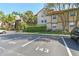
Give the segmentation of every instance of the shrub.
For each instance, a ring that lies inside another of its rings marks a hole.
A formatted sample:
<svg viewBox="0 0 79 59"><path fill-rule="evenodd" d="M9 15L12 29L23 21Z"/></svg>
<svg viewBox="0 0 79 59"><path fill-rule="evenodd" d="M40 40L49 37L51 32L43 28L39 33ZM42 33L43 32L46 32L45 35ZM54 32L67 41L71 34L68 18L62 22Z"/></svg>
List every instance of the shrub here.
<svg viewBox="0 0 79 59"><path fill-rule="evenodd" d="M27 27L27 24L25 22L21 22L20 28L21 27L20 29L23 30Z"/></svg>
<svg viewBox="0 0 79 59"><path fill-rule="evenodd" d="M58 34L62 34L64 32L62 30L58 30L54 31L50 30L47 30L47 33Z"/></svg>
<svg viewBox="0 0 79 59"><path fill-rule="evenodd" d="M5 30L5 28L1 27L0 26L0 30Z"/></svg>
<svg viewBox="0 0 79 59"><path fill-rule="evenodd" d="M28 26L27 28L22 31L24 32L42 32L46 31L46 26Z"/></svg>

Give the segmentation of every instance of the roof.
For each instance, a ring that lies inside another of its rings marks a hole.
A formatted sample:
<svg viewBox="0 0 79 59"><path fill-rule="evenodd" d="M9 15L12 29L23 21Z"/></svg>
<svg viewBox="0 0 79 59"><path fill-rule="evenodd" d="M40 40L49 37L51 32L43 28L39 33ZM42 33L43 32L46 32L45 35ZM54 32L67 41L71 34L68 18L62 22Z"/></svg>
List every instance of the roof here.
<svg viewBox="0 0 79 59"><path fill-rule="evenodd" d="M37 15L43 10L47 8L43 8L35 15ZM52 9L48 11L53 11L53 9Z"/></svg>
<svg viewBox="0 0 79 59"><path fill-rule="evenodd" d="M68 11L79 10L79 8L71 8L73 9L68 9L62 11Z"/></svg>
<svg viewBox="0 0 79 59"><path fill-rule="evenodd" d="M56 14L60 14L64 12L62 11L51 11L46 13L48 13L48 15Z"/></svg>
<svg viewBox="0 0 79 59"><path fill-rule="evenodd" d="M57 14L61 14L65 12L76 10L79 10L79 8L72 8L74 9L69 9L57 11L51 10L52 11L48 10L47 9L47 14L50 15Z"/></svg>
<svg viewBox="0 0 79 59"><path fill-rule="evenodd" d="M55 11L52 9L46 9L47 13L45 13L49 15L58 14L62 14L64 12L75 10L79 10L79 8L74 8L72 9L67 9L59 11ZM36 15L38 15L41 11L45 9L46 8L42 8Z"/></svg>
<svg viewBox="0 0 79 59"><path fill-rule="evenodd" d="M37 15L45 8L43 8L35 15Z"/></svg>

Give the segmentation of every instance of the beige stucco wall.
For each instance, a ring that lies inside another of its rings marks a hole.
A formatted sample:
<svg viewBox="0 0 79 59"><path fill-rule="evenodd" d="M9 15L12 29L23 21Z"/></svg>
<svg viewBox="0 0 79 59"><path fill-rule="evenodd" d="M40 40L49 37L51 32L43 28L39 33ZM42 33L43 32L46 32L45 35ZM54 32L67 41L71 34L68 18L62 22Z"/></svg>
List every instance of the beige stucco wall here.
<svg viewBox="0 0 79 59"><path fill-rule="evenodd" d="M75 10L75 14L76 14L73 18L73 16L67 16L69 15L67 11L63 13L65 14L63 16L65 27L64 29L68 29L70 33L71 31L76 25L70 27L69 23L71 22L76 23L77 13L77 10ZM56 23L57 21L57 29L62 30L63 28L62 23L63 23L60 16L57 16L57 19L53 20L55 19L52 19L52 23ZM51 23L51 17L50 20L48 20L47 24L48 22L47 29L52 29L51 26L52 28L51 24L48 23ZM79 20L77 26L79 27ZM71 11L70 10L70 12L71 12ZM57 15L58 15L58 14L57 13ZM64 18L65 18L65 19L64 20Z"/></svg>
<svg viewBox="0 0 79 59"><path fill-rule="evenodd" d="M52 17L52 23L57 23L58 19L58 15L56 15L56 19L53 19L53 14Z"/></svg>
<svg viewBox="0 0 79 59"><path fill-rule="evenodd" d="M63 26L62 23L58 23L57 28L59 30L63 30Z"/></svg>
<svg viewBox="0 0 79 59"><path fill-rule="evenodd" d="M69 19L69 21L76 21L76 16L70 16Z"/></svg>
<svg viewBox="0 0 79 59"><path fill-rule="evenodd" d="M51 23L47 23L47 30L51 30Z"/></svg>
<svg viewBox="0 0 79 59"><path fill-rule="evenodd" d="M46 19L47 17L47 30L50 30L51 28L51 16L47 16Z"/></svg>
<svg viewBox="0 0 79 59"><path fill-rule="evenodd" d="M51 22L51 16L46 16L47 20L47 23Z"/></svg>
<svg viewBox="0 0 79 59"><path fill-rule="evenodd" d="M61 22L62 22L60 17L57 15L56 14L56 19L53 19L53 15L49 17L47 23L47 31L48 29L51 30L49 29L54 30L63 30L63 27ZM56 24L56 28L53 28L53 25ZM51 19L52 19L52 20L51 21Z"/></svg>
<svg viewBox="0 0 79 59"><path fill-rule="evenodd" d="M79 27L79 20L77 23L77 27Z"/></svg>
<svg viewBox="0 0 79 59"><path fill-rule="evenodd" d="M41 10L37 15L37 24L40 25L44 25L48 23L44 21L46 20L47 22L47 17L44 12L44 10ZM45 22L42 22L43 21Z"/></svg>

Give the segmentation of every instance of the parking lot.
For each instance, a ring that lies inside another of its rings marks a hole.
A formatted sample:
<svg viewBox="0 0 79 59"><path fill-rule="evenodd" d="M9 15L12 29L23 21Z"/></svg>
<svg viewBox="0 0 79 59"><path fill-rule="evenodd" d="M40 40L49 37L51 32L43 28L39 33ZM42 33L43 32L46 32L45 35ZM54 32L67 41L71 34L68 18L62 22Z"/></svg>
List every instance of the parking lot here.
<svg viewBox="0 0 79 59"><path fill-rule="evenodd" d="M38 35L28 34L14 33L11 33L7 34L0 34L0 56L79 56L79 44L78 44L74 41L69 38L71 37L60 36L46 35Z"/></svg>

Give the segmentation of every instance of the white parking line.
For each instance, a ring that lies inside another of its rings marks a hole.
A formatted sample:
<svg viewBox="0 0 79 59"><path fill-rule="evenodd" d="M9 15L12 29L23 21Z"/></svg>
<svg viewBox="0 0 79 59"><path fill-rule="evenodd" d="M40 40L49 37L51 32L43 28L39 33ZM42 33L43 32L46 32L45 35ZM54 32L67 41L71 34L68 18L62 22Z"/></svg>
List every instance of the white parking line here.
<svg viewBox="0 0 79 59"><path fill-rule="evenodd" d="M63 37L61 37L64 43L66 48L69 55L70 56L72 56L72 54L65 41Z"/></svg>
<svg viewBox="0 0 79 59"><path fill-rule="evenodd" d="M39 49L39 45L35 50L37 51Z"/></svg>
<svg viewBox="0 0 79 59"><path fill-rule="evenodd" d="M49 49L45 48L45 51L43 52L49 53Z"/></svg>
<svg viewBox="0 0 79 59"><path fill-rule="evenodd" d="M17 43L13 41L11 41L7 43L11 44L15 44Z"/></svg>
<svg viewBox="0 0 79 59"><path fill-rule="evenodd" d="M22 45L22 47L25 47L27 45L40 38L39 36L38 38L34 39L31 41Z"/></svg>

